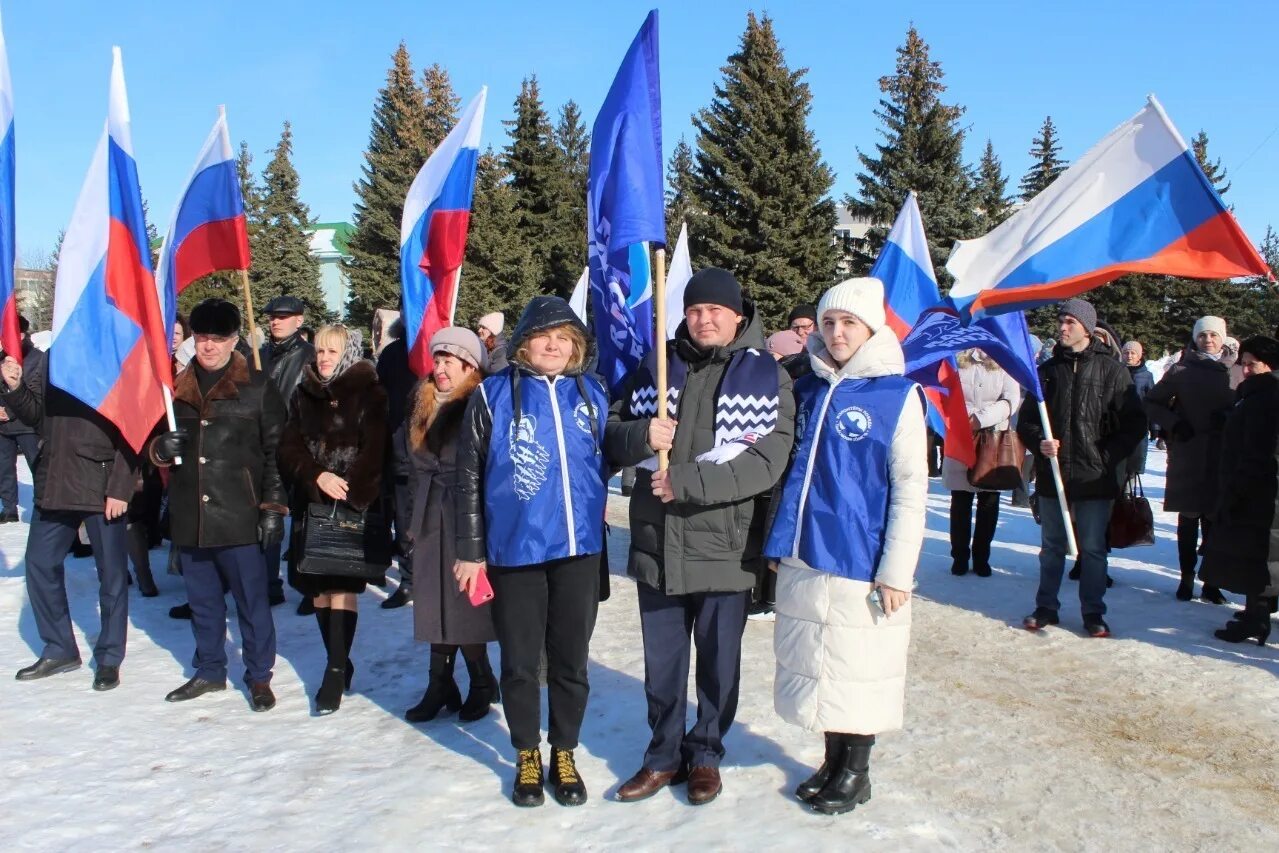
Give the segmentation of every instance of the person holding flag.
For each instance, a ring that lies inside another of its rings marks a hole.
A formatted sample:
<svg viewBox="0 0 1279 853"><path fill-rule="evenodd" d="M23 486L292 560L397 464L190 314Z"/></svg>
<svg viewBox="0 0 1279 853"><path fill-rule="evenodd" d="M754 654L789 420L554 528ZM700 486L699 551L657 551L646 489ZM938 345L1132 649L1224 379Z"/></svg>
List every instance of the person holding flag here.
<svg viewBox="0 0 1279 853"><path fill-rule="evenodd" d="M1110 635L1103 598L1107 587L1107 533L1112 507L1125 479L1127 459L1146 434L1147 421L1127 370L1117 359L1117 353L1092 335L1098 323L1095 308L1082 298L1071 298L1058 307L1058 340L1051 358L1038 369L1043 404L1047 406L1052 438L1047 438L1039 400L1028 395L1018 415L1018 434L1036 459L1041 532L1040 579L1034 612L1022 621L1028 631L1059 624L1059 594L1067 551L1067 531L1060 502L1067 502L1078 542L1080 575L1079 593L1084 629L1090 637L1102 638ZM1050 464L1052 459L1058 459L1066 494L1060 494Z"/></svg>

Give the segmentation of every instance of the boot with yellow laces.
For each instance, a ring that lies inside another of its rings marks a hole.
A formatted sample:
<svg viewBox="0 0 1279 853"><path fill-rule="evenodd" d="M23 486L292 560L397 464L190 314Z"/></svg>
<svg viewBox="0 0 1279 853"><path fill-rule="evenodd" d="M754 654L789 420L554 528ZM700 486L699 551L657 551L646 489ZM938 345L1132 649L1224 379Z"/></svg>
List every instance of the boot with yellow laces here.
<svg viewBox="0 0 1279 853"><path fill-rule="evenodd" d="M517 755L516 776L511 799L515 805L521 807L532 807L541 806L544 802L544 780L542 759L540 749L519 750Z"/></svg>
<svg viewBox="0 0 1279 853"><path fill-rule="evenodd" d="M554 787L553 796L561 806L576 806L584 804L587 800L587 791L577 771L572 750L568 750L552 747L551 758L551 782Z"/></svg>

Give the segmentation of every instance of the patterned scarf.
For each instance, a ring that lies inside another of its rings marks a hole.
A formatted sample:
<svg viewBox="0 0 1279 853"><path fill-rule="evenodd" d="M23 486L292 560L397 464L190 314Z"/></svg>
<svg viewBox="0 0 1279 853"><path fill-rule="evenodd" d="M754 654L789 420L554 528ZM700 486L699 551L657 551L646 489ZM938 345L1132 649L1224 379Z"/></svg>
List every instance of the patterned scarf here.
<svg viewBox="0 0 1279 853"><path fill-rule="evenodd" d="M765 351L744 348L732 354L719 386L715 409L715 448L699 455L696 461L711 461L719 464L731 460L775 428L778 416L779 386L777 361ZM656 417L657 402L655 357L651 352L643 365L631 394L629 411L632 418ZM669 358L668 363L668 416L677 418L679 401L687 376L687 366L681 358ZM656 456L639 465L652 470L656 469Z"/></svg>
<svg viewBox="0 0 1279 853"><path fill-rule="evenodd" d="M339 361L331 375L327 379L321 377L322 385L327 387L347 370L363 359L362 333L358 330L348 328L346 347Z"/></svg>

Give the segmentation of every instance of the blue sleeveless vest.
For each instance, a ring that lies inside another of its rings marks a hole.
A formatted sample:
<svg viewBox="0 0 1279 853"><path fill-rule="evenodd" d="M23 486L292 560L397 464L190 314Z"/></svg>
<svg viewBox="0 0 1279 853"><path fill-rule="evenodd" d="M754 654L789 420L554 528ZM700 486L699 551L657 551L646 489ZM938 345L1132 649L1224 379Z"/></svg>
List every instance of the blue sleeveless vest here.
<svg viewBox="0 0 1279 853"><path fill-rule="evenodd" d="M833 385L812 373L797 381L796 450L783 485L780 501L763 552L769 559L797 558L816 570L860 581L872 581L883 550L890 492L889 467L892 440L906 399L917 387L913 381L896 375L863 379L843 378Z"/></svg>
<svg viewBox="0 0 1279 853"><path fill-rule="evenodd" d="M511 372L517 368L511 367L484 380L480 389L491 414L492 426L484 477L487 563L501 567L525 566L568 557L602 552L608 470L601 450L609 400L597 377L589 375L581 377L589 399L583 400L575 377L548 378L524 373L520 378L520 423L515 425Z"/></svg>

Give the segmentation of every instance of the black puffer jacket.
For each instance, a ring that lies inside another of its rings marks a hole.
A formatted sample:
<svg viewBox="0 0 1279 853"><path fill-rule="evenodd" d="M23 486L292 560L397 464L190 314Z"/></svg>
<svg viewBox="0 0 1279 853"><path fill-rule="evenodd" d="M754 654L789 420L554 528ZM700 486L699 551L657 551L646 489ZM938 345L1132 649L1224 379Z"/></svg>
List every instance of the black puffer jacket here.
<svg viewBox="0 0 1279 853"><path fill-rule="evenodd" d="M1214 523L1206 534L1200 575L1205 583L1242 594L1262 595L1274 582L1269 558L1271 542L1276 532L1276 498L1279 491L1276 451L1279 440L1279 374L1265 373L1246 378L1237 389L1238 401L1227 418L1222 437L1219 471L1220 485Z"/></svg>
<svg viewBox="0 0 1279 853"><path fill-rule="evenodd" d="M761 557L765 528L767 498L786 470L794 438L795 402L791 379L783 366L777 365L779 396L777 426L728 463L698 462L697 457L715 447L715 416L720 387L733 355L744 348L764 349L762 326L752 303L745 303L745 319L734 341L725 347L697 348L682 322L668 348L668 357L686 362L686 382L679 397L678 424L669 458L670 481L676 500L665 504L652 493L650 472L638 468L630 506L631 538L628 574L669 596L702 592L735 592L753 588L762 565ZM606 451L613 464L632 465L654 455L646 440L651 418L632 418L629 411L630 385L611 407L606 432Z"/></svg>
<svg viewBox="0 0 1279 853"><path fill-rule="evenodd" d="M171 466L169 489L170 529L172 542L179 547L221 547L256 543L260 513L267 510L287 515L287 499L277 464L277 450L287 413L277 390L265 373L251 372L243 355L234 352L226 370L203 398L200 393L194 360L175 380L174 409L178 426L190 435L182 465ZM154 455L154 441L150 460L161 465Z"/></svg>
<svg viewBox="0 0 1279 853"><path fill-rule="evenodd" d="M279 342L269 341L261 346L260 353L262 368L274 382L282 400L289 401L296 387L301 381L305 368L315 362L314 346L302 338L300 331Z"/></svg>
<svg viewBox="0 0 1279 853"><path fill-rule="evenodd" d="M36 506L46 511L65 510L102 513L107 496L128 502L133 497L140 461L115 427L95 410L47 381L47 357L30 360L24 369L22 382L12 392L1 382L0 403L14 416L36 428L41 440L41 449L34 476Z"/></svg>
<svg viewBox="0 0 1279 853"><path fill-rule="evenodd" d="M1125 477L1127 460L1146 433L1147 422L1127 368L1117 361L1114 349L1094 337L1088 347L1078 353L1057 344L1052 357L1038 368L1054 438L1061 442L1058 455L1068 500L1116 499ZM1056 490L1048 459L1041 454L1039 446L1044 437L1036 399L1027 396L1018 414L1018 433L1036 460L1037 488L1040 494L1056 498Z"/></svg>
<svg viewBox="0 0 1279 853"><path fill-rule="evenodd" d="M465 415L457 450L457 477L454 495L457 557L461 560L476 562L484 560L486 554L483 479L492 428L491 415L482 393L471 394ZM510 352L516 353L524 342L538 332L563 325L573 325L587 340L587 352L583 364L588 365L595 363L597 345L589 331L564 300L557 297L539 296L530 301L521 315L510 341ZM535 373L528 366L512 361L509 365L513 390L512 394L517 420L520 409L520 385L525 375ZM576 376L580 383L583 371L567 372L563 376Z"/></svg>

